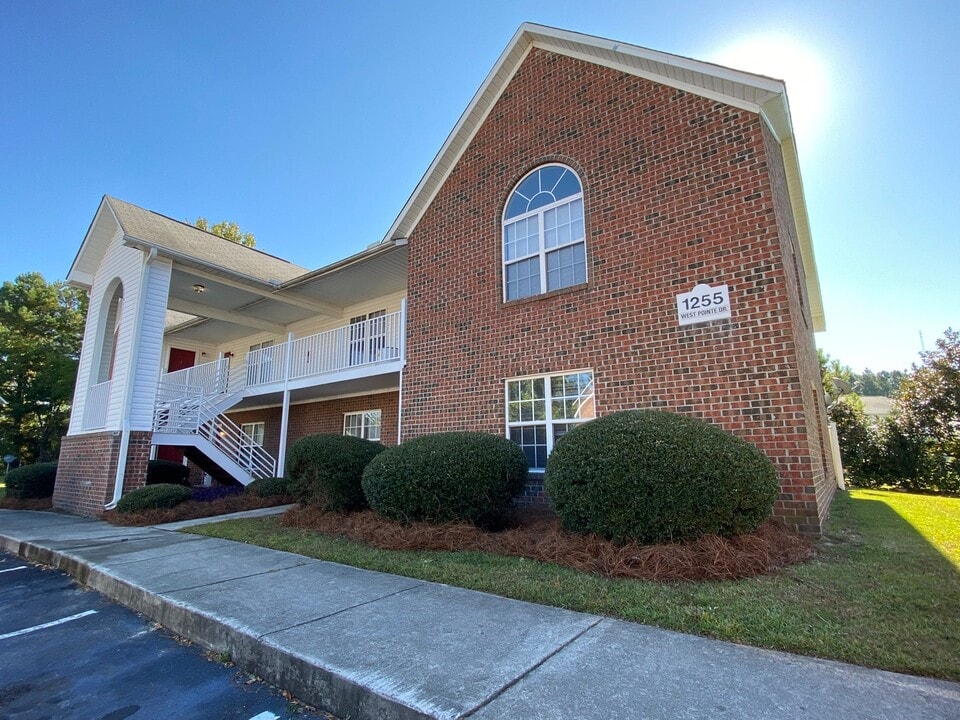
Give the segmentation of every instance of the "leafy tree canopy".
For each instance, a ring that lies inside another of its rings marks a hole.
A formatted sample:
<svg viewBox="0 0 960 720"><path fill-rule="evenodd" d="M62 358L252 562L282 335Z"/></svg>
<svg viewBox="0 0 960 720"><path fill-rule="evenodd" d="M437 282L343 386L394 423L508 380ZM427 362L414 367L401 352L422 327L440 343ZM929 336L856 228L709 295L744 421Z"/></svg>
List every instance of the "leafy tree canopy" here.
<svg viewBox="0 0 960 720"><path fill-rule="evenodd" d="M921 353L921 366L914 365L911 373L901 385L897 401L901 424L911 429L920 435L948 445L955 451L960 450L960 332L947 328L943 338L936 340L936 349Z"/></svg>
<svg viewBox="0 0 960 720"><path fill-rule="evenodd" d="M251 233L246 233L242 232L237 223L225 220L210 226L206 218L198 217L193 225L199 229L216 235L227 240L249 247L255 247L255 236Z"/></svg>
<svg viewBox="0 0 960 720"><path fill-rule="evenodd" d="M59 281L47 283L41 273L20 274L13 282L7 281L0 287L0 394L7 403L0 408L0 453L16 455L21 464L56 459L61 437L65 434L76 375L87 304L86 294Z"/></svg>

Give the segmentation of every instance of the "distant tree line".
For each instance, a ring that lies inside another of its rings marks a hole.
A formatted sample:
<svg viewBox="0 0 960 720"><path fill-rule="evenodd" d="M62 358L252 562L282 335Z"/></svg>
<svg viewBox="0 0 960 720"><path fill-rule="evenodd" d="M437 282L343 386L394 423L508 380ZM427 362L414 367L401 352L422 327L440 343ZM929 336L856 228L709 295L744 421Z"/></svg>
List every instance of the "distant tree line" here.
<svg viewBox="0 0 960 720"><path fill-rule="evenodd" d="M818 349L821 369L824 374L825 389L829 383L829 394L833 395L836 388L832 385L832 378L837 378L849 385L852 391L861 396L878 396L895 397L899 390L901 381L908 377L908 372L899 370L875 372L868 368L859 373Z"/></svg>

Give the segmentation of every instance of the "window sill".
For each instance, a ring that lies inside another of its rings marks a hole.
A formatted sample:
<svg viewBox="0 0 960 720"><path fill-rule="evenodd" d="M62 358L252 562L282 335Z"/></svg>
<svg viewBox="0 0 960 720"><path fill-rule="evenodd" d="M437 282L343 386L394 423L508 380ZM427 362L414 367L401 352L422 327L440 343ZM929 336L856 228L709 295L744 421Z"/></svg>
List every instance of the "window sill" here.
<svg viewBox="0 0 960 720"><path fill-rule="evenodd" d="M586 282L544 293L502 302L500 307L507 308L528 304L533 302L545 300L555 297L585 290L589 287L589 282Z"/></svg>

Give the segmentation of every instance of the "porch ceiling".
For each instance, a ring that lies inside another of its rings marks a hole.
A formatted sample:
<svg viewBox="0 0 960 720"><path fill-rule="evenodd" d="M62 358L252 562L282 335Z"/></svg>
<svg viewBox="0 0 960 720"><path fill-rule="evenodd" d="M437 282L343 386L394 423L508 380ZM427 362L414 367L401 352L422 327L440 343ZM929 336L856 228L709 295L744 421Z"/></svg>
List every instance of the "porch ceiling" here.
<svg viewBox="0 0 960 720"><path fill-rule="evenodd" d="M193 318L180 317L181 323L168 326L167 337L215 345L230 342L260 330L283 336L288 325L319 315L338 318L345 317L345 307L406 289L407 265L407 249L405 244L384 246L374 254L365 253L299 277L269 291L211 273L183 263L174 262L167 309L179 313L185 313ZM203 285L203 293L195 292L194 285Z"/></svg>

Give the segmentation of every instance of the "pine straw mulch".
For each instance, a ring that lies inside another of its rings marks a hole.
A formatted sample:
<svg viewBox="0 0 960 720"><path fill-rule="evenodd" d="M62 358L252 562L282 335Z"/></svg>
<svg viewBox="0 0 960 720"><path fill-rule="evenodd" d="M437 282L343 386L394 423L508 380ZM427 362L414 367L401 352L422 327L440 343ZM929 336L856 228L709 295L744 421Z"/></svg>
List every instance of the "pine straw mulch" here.
<svg viewBox="0 0 960 720"><path fill-rule="evenodd" d="M52 509L52 497L32 499L22 499L10 497L4 497L0 502L0 508L15 510L31 510L40 511Z"/></svg>
<svg viewBox="0 0 960 720"><path fill-rule="evenodd" d="M580 536L561 529L557 516L543 511L517 512L511 528L498 532L488 532L466 522L435 525L424 523L405 524L384 519L370 510L348 514L329 512L308 506L292 509L280 517L283 526L314 530L325 534L342 536L388 550L479 551L526 558L563 565L581 571L608 577L663 581L682 580L694 581L740 579L773 573L786 566L806 561L815 555L814 544L774 521L767 521L754 533L728 538L713 535L686 542L643 546L636 544L618 545L594 535Z"/></svg>
<svg viewBox="0 0 960 720"><path fill-rule="evenodd" d="M237 494L211 501L186 501L172 508L151 510L139 513L121 514L113 510L103 513L100 518L114 525L121 526L147 526L210 517L238 512L282 505L292 502L288 496L278 496L263 498L248 494Z"/></svg>

